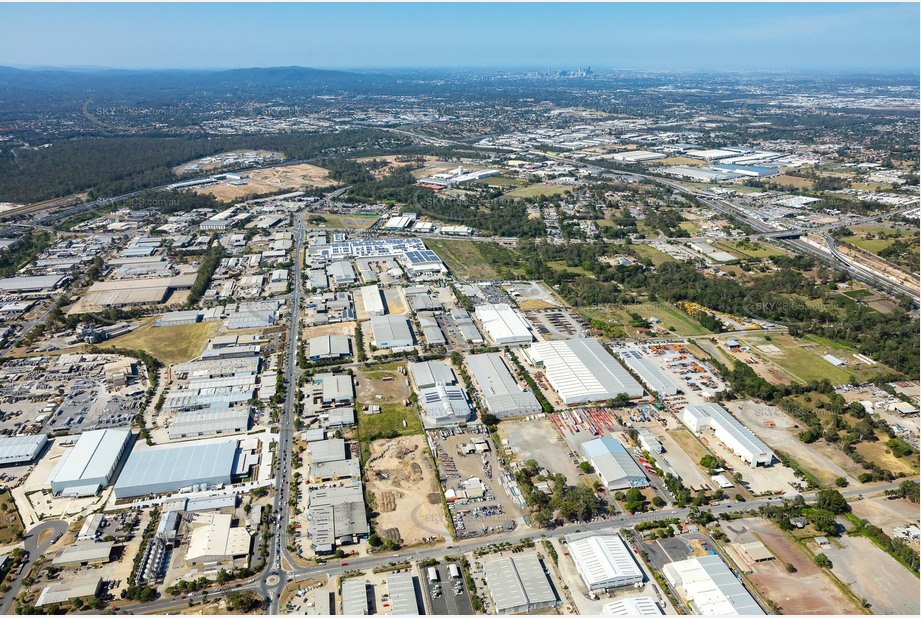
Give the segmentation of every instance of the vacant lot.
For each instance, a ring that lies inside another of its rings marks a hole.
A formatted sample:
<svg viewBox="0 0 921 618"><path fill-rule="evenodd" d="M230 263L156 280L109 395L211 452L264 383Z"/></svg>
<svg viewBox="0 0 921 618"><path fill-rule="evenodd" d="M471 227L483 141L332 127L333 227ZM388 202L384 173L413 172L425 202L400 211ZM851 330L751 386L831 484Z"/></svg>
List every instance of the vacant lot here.
<svg viewBox="0 0 921 618"><path fill-rule="evenodd" d="M373 441L370 445L370 455L366 467L368 493L373 496L373 510L379 514L374 524L379 536L408 545L413 545L422 542L424 537L436 536L449 537L441 500L441 492L431 457L422 434L394 439Z"/></svg>
<svg viewBox="0 0 921 618"><path fill-rule="evenodd" d="M896 457L887 446L888 436L878 432L879 441L871 442L863 442L856 445L857 451L867 460L877 463L880 467L890 470L895 474L904 473L910 476L918 474L919 463L917 451L905 457Z"/></svg>
<svg viewBox="0 0 921 618"><path fill-rule="evenodd" d="M639 328L648 329L646 323L639 327L633 325L630 313L636 313L645 319L656 318L661 321L657 326L677 335L682 336L704 335L710 332L702 326L694 319L672 306L665 303L642 303L628 306L618 305L599 305L578 308L579 313L589 319L599 319L619 327L625 332L626 336L632 338L639 337Z"/></svg>
<svg viewBox="0 0 921 618"><path fill-rule="evenodd" d="M202 322L184 325L160 327L154 326L159 315L147 320L140 326L129 334L106 341L103 346L146 351L166 365L189 361L201 354L207 340L215 334L218 326L218 322Z"/></svg>
<svg viewBox="0 0 921 618"><path fill-rule="evenodd" d="M918 615L921 610L919 606L919 590L918 579L908 570L866 538L861 536L844 536L832 541L832 546L823 550L832 562L832 572L859 597L867 599L874 613L882 614Z"/></svg>
<svg viewBox="0 0 921 618"><path fill-rule="evenodd" d="M812 180L807 179L794 176L780 175L769 179L769 183L775 183L783 187L802 188L811 189L814 183Z"/></svg>
<svg viewBox="0 0 921 618"><path fill-rule="evenodd" d="M525 187L520 187L504 194L511 197L537 197L541 195L548 196L557 195L561 195L572 190L572 188L568 187L549 185L542 183Z"/></svg>
<svg viewBox="0 0 921 618"><path fill-rule="evenodd" d="M417 169L423 166L432 164L438 161L437 157L413 155L413 159L421 158L422 162L418 161L407 160L407 155L384 155L382 156L362 157L355 160L359 163L386 162L386 165L372 169L371 172L376 178L382 178L399 168L409 167L412 169Z"/></svg>
<svg viewBox="0 0 921 618"><path fill-rule="evenodd" d="M269 194L281 191L292 191L301 190L308 187L327 187L337 183L330 178L326 169L308 164L297 164L249 171L249 177L245 179L246 184L241 185L221 184L205 186L194 189L197 193L214 195L220 201L229 202L250 197Z"/></svg>
<svg viewBox="0 0 921 618"><path fill-rule="evenodd" d="M553 473L563 474L572 486L580 482L580 475L575 466L577 461L572 461L570 448L547 417L540 414L535 420L505 420L499 426L499 436L509 441L507 448L515 455L514 460L520 462L533 459Z"/></svg>
<svg viewBox="0 0 921 618"><path fill-rule="evenodd" d="M762 593L779 605L784 614L858 614L862 613L850 597L843 593L813 561L809 555L770 521L759 519L742 519L724 525L734 530L748 529L749 533L745 536L745 540L759 539L777 556L776 560L753 564L753 571L748 577ZM786 572L785 564L792 564L796 569L795 573Z"/></svg>
<svg viewBox="0 0 921 618"><path fill-rule="evenodd" d="M749 336L744 338L744 342L752 347L752 353L777 365L797 380L804 382L815 380L829 379L834 384L844 384L848 383L851 373L847 367L836 367L820 357L826 353L834 354L838 351L826 347L802 342L789 335L771 335L770 341L760 336ZM770 353L763 352L760 347L772 344L777 350Z"/></svg>
<svg viewBox="0 0 921 618"><path fill-rule="evenodd" d="M852 511L857 516L868 521L872 524L883 529L888 535L891 528L904 526L909 523L918 521L918 506L905 499L898 499L890 500L883 497L860 500L851 502Z"/></svg>
<svg viewBox="0 0 921 618"><path fill-rule="evenodd" d="M368 445L371 441L382 438L391 438L422 433L421 419L413 408L404 406L404 401L409 398L409 389L406 384L407 378L397 370L397 366L406 366L402 363L391 363L357 371L357 400L360 404L358 415L358 436L361 442L363 459L369 455ZM381 406L380 414L364 415L364 408L369 405Z"/></svg>
<svg viewBox="0 0 921 618"><path fill-rule="evenodd" d="M762 258L769 258L781 255L786 255L782 251L764 243L754 243L750 241L739 241L735 242L725 241L719 241L711 243L714 247L742 257L755 259Z"/></svg>
<svg viewBox="0 0 921 618"><path fill-rule="evenodd" d="M519 266L520 256L515 250L494 243L481 241L424 238L424 244L442 259L453 275L459 279L480 281L501 278L501 273L507 273L517 277L523 273Z"/></svg>
<svg viewBox="0 0 921 618"><path fill-rule="evenodd" d="M654 266L659 266L662 264L676 261L671 256L654 248L654 246L647 244L639 244L639 243L632 246L633 250L640 259L649 259Z"/></svg>
<svg viewBox="0 0 921 618"><path fill-rule="evenodd" d="M11 492L5 489L0 495L0 546L16 543L19 532L24 532L24 527L14 502Z"/></svg>
<svg viewBox="0 0 921 618"><path fill-rule="evenodd" d="M309 215L310 218L316 217L321 218L325 221L321 223L314 221L307 223L307 227L347 229L368 229L380 216L373 213L357 213L353 215L318 213Z"/></svg>

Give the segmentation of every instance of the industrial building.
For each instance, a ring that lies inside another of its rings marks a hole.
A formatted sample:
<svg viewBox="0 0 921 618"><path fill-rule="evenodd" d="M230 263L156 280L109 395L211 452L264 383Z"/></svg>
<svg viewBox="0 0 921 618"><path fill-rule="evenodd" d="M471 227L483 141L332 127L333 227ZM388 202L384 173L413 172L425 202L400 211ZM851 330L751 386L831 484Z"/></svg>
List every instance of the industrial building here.
<svg viewBox="0 0 921 618"><path fill-rule="evenodd" d="M534 339L527 321L523 318L507 303L481 305L475 308L475 315L482 325L487 335L498 345L503 345L521 343L529 343Z"/></svg>
<svg viewBox="0 0 921 618"><path fill-rule="evenodd" d="M361 288L361 294L365 310L369 316L380 316L385 315L386 311L381 291L378 285L369 285Z"/></svg>
<svg viewBox="0 0 921 618"><path fill-rule="evenodd" d="M141 305L154 305L164 303L173 291L190 289L196 280L196 274L167 277L126 279L96 282L89 289L83 299L84 304L103 307L114 306Z"/></svg>
<svg viewBox="0 0 921 618"><path fill-rule="evenodd" d="M549 383L558 394L564 404L576 404L610 399L621 393L625 393L631 398L638 398L643 396L643 388L605 349L602 344L593 339L575 339L562 341L545 341L532 344L528 351L528 355L535 364L543 366Z"/></svg>
<svg viewBox="0 0 921 618"><path fill-rule="evenodd" d="M765 615L765 613L735 575L716 554L666 564L661 571L670 585L678 590L685 597L694 614L702 615Z"/></svg>
<svg viewBox="0 0 921 618"><path fill-rule="evenodd" d="M666 397L678 394L680 388L671 378L645 357L638 350L618 350L618 356L626 367L639 377L650 393L654 393L661 397Z"/></svg>
<svg viewBox="0 0 921 618"><path fill-rule="evenodd" d="M431 424L437 426L448 426L467 422L472 414L472 410L465 390L459 386L447 384L441 382L432 387L419 390L419 399L425 419Z"/></svg>
<svg viewBox="0 0 921 618"><path fill-rule="evenodd" d="M641 597L632 597L615 600L604 605L602 609L602 615L625 616L633 616L650 615L654 616L663 615L663 611L652 597L646 596Z"/></svg>
<svg viewBox="0 0 921 618"><path fill-rule="evenodd" d="M97 596L102 586L102 579L98 574L89 573L50 584L42 590L35 602L35 607L72 602L78 599L89 599Z"/></svg>
<svg viewBox="0 0 921 618"><path fill-rule="evenodd" d="M372 343L377 349L404 348L413 347L414 342L409 323L404 315L385 315L383 316L372 316L370 322L372 333Z"/></svg>
<svg viewBox="0 0 921 618"><path fill-rule="evenodd" d="M483 568L486 584L489 591L497 614L512 614L525 613L556 606L559 602L541 562L535 554L510 556L483 563Z"/></svg>
<svg viewBox="0 0 921 618"><path fill-rule="evenodd" d="M114 488L116 498L121 499L147 495L174 492L197 485L209 485L230 484L235 471L238 450L236 440L177 446L155 447L144 450L135 450L128 459Z"/></svg>
<svg viewBox="0 0 921 618"><path fill-rule="evenodd" d="M398 572L387 576L386 581L391 607L390 615L421 615L417 599L415 579L411 572Z"/></svg>
<svg viewBox="0 0 921 618"><path fill-rule="evenodd" d="M308 533L311 539L313 549L319 554L333 553L338 545L357 543L359 538L366 538L370 531L365 508L361 482L356 480L353 485L326 487L309 487L308 492L308 507L312 516L310 520Z"/></svg>
<svg viewBox="0 0 921 618"><path fill-rule="evenodd" d="M614 153L606 157L612 160L629 163L636 163L657 160L667 158L667 155L657 152L638 150L629 150L624 152Z"/></svg>
<svg viewBox="0 0 921 618"><path fill-rule="evenodd" d="M482 398L488 412L499 418L505 418L540 413L542 408L539 402L532 392L522 388L513 376L505 362L501 353L487 353L467 356L466 364L479 389Z"/></svg>
<svg viewBox="0 0 921 618"><path fill-rule="evenodd" d="M193 514L190 524L191 530L185 561L187 566L208 564L209 565L230 561L237 557L246 556L250 553L252 538L249 531L242 527L232 527L233 516L229 514L210 512Z"/></svg>
<svg viewBox="0 0 921 618"><path fill-rule="evenodd" d="M57 554L52 560L53 567L77 567L85 565L106 564L110 559L112 550L114 546L114 541L108 542L89 542L79 543L66 547Z"/></svg>
<svg viewBox="0 0 921 618"><path fill-rule="evenodd" d="M307 447L307 452L310 462L315 463L319 463L346 460L346 455L345 440L341 438L322 440L309 443Z"/></svg>
<svg viewBox="0 0 921 618"><path fill-rule="evenodd" d="M682 416L682 421L695 433L699 434L709 428L713 430L715 437L719 440L730 450L753 468L760 464L766 466L771 466L775 455L763 442L719 404L709 403L708 404L694 405L685 407Z"/></svg>
<svg viewBox="0 0 921 618"><path fill-rule="evenodd" d="M232 408L222 408L179 412L168 426L168 435L171 440L184 438L248 432L251 413L249 406Z"/></svg>
<svg viewBox="0 0 921 618"><path fill-rule="evenodd" d="M126 451L131 443L132 437L130 430L124 429L103 429L85 432L81 434L75 445L66 451L49 478L48 483L55 495L76 496L95 496L101 488L109 484Z"/></svg>
<svg viewBox="0 0 921 618"><path fill-rule="evenodd" d="M38 456L48 441L48 436L45 434L36 434L32 435L27 435L8 437L0 437L0 466L9 465L16 465L28 463Z"/></svg>
<svg viewBox="0 0 921 618"><path fill-rule="evenodd" d="M338 335L327 335L310 338L309 343L308 360L315 361L346 357L351 354L350 340L348 336Z"/></svg>
<svg viewBox="0 0 921 618"><path fill-rule="evenodd" d="M449 365L442 361L428 361L424 362L413 362L409 363L409 372L412 378L413 383L417 389L423 389L433 387L438 383L451 384L456 384L456 379L455 374Z"/></svg>
<svg viewBox="0 0 921 618"><path fill-rule="evenodd" d="M40 276L24 276L0 279L0 293L7 294L48 292L58 288L65 279L64 275L42 275Z"/></svg>
<svg viewBox="0 0 921 618"><path fill-rule="evenodd" d="M338 374L327 373L323 374L318 374L313 377L313 384L320 384L322 401L323 405L332 404L351 403L354 399L354 394L352 376L349 374Z"/></svg>
<svg viewBox="0 0 921 618"><path fill-rule="evenodd" d="M351 264L344 260L339 260L333 262L327 266L327 275L334 286L347 286L355 283L357 279L353 268Z"/></svg>
<svg viewBox="0 0 921 618"><path fill-rule="evenodd" d="M631 550L620 536L612 529L586 534L569 535L565 537L569 553L588 590L594 591L633 585L644 581L644 574L634 558Z"/></svg>
<svg viewBox="0 0 921 618"><path fill-rule="evenodd" d="M340 593L342 600L342 612L344 616L369 615L368 587L365 578L347 578L342 580Z"/></svg>
<svg viewBox="0 0 921 618"><path fill-rule="evenodd" d="M608 490L617 490L635 487L645 487L649 485L648 479L624 447L615 438L601 437L581 444L582 455L591 463Z"/></svg>
<svg viewBox="0 0 921 618"><path fill-rule="evenodd" d="M638 435L637 441L642 449L650 453L659 454L663 452L663 446L656 436L646 427L641 427L637 429Z"/></svg>
<svg viewBox="0 0 921 618"><path fill-rule="evenodd" d="M475 344L481 344L485 342L482 335L478 329L467 311L462 308L453 308L450 312L451 318L466 343Z"/></svg>

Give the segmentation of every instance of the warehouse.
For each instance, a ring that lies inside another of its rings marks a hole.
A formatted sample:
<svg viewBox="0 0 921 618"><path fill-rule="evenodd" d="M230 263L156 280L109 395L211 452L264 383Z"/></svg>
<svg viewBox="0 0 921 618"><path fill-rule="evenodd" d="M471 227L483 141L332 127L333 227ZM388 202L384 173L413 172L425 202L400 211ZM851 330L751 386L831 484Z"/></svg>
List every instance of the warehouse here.
<svg viewBox="0 0 921 618"><path fill-rule="evenodd" d="M629 163L636 163L657 160L666 158L665 154L650 151L634 150L611 154L607 158L614 160Z"/></svg>
<svg viewBox="0 0 921 618"><path fill-rule="evenodd" d="M355 411L353 407L338 407L326 410L320 413L319 417L324 427L329 428L335 428L351 426L356 423L355 415Z"/></svg>
<svg viewBox="0 0 921 618"><path fill-rule="evenodd" d="M481 334L467 311L462 308L455 308L450 311L451 318L466 343L477 344L481 344L485 342Z"/></svg>
<svg viewBox="0 0 921 618"><path fill-rule="evenodd" d="M602 609L602 615L627 616L653 615L654 616L663 615L663 612L659 606L652 597L645 596L643 597L634 597L621 599L605 604Z"/></svg>
<svg viewBox="0 0 921 618"><path fill-rule="evenodd" d="M346 486L318 487L308 487L308 508L312 516L309 522L309 533L312 543L312 547L317 554L334 552L337 545L357 543L359 538L366 538L370 531L361 482L356 480L353 485Z"/></svg>
<svg viewBox="0 0 921 618"><path fill-rule="evenodd" d="M525 613L556 606L559 602L542 564L535 554L517 556L510 556L483 563L486 586L490 593L497 614L512 614Z"/></svg>
<svg viewBox="0 0 921 618"><path fill-rule="evenodd" d="M80 543L68 546L58 553L52 560L53 567L76 567L87 565L103 564L109 562L114 545L114 541L107 542L90 542Z"/></svg>
<svg viewBox="0 0 921 618"><path fill-rule="evenodd" d="M532 392L522 389L504 361L501 353L488 353L467 356L466 364L479 389L482 398L488 412L499 418L505 418L540 413L542 407Z"/></svg>
<svg viewBox="0 0 921 618"><path fill-rule="evenodd" d="M251 545L251 535L244 527L232 527L233 515L208 511L207 513L194 513L190 522L191 532L185 559L186 566L205 564L212 565L216 563L231 561L237 557L246 556L250 553Z"/></svg>
<svg viewBox="0 0 921 618"><path fill-rule="evenodd" d="M115 497L120 499L173 492L196 485L231 484L237 457L237 442L232 440L223 442L177 446L161 446L133 452L127 461L114 489Z"/></svg>
<svg viewBox="0 0 921 618"><path fill-rule="evenodd" d="M247 406L235 408L223 408L181 412L177 414L168 427L168 436L172 440L190 437L195 437L233 433L245 433L249 428L251 409Z"/></svg>
<svg viewBox="0 0 921 618"><path fill-rule="evenodd" d="M766 614L718 555L709 555L666 564L662 569L662 573L670 585L680 591L695 614L704 615L764 615Z"/></svg>
<svg viewBox="0 0 921 618"><path fill-rule="evenodd" d="M711 169L722 172L735 173L751 177L768 177L778 175L779 171L776 167L752 166L725 164L711 165Z"/></svg>
<svg viewBox="0 0 921 618"><path fill-rule="evenodd" d="M720 182L742 177L738 174L729 172L722 172L700 168L685 166L674 166L663 168L661 171L667 174L674 176L701 182L709 182L707 183Z"/></svg>
<svg viewBox="0 0 921 618"><path fill-rule="evenodd" d="M360 479L361 475L360 462L358 459L342 459L342 460L313 463L309 463L308 482L313 483L317 483L333 481L350 478Z"/></svg>
<svg viewBox="0 0 921 618"><path fill-rule="evenodd" d="M614 438L600 437L584 443L581 446L582 455L591 463L608 490L618 490L636 487L647 487L650 483L643 472L622 445Z"/></svg>
<svg viewBox="0 0 921 618"><path fill-rule="evenodd" d="M7 465L16 465L28 463L38 456L48 441L48 436L45 434L38 434L9 437L0 437L0 466Z"/></svg>
<svg viewBox="0 0 921 618"><path fill-rule="evenodd" d="M482 325L486 333L496 344L501 345L520 343L530 343L533 339L528 323L513 309L508 304L494 304L482 305L475 308L475 315Z"/></svg>
<svg viewBox="0 0 921 618"><path fill-rule="evenodd" d="M645 581L643 572L633 557L631 550L620 536L611 529L586 534L565 536L570 555L588 590L594 591L633 585Z"/></svg>
<svg viewBox="0 0 921 618"><path fill-rule="evenodd" d="M342 614L346 616L369 615L368 586L364 578L348 578L341 581Z"/></svg>
<svg viewBox="0 0 921 618"><path fill-rule="evenodd" d="M78 496L95 496L101 488L109 484L115 471L129 447L133 436L128 429L103 429L85 432L81 434L75 445L66 451L49 478L48 483L55 495Z"/></svg>
<svg viewBox="0 0 921 618"><path fill-rule="evenodd" d="M346 455L345 440L340 438L334 439L322 440L309 443L307 447L308 459L313 463L319 463L346 460Z"/></svg>
<svg viewBox="0 0 921 618"><path fill-rule="evenodd" d="M402 315L371 316L370 322L372 333L372 343L377 349L408 348L414 345L412 333L406 317Z"/></svg>
<svg viewBox="0 0 921 618"><path fill-rule="evenodd" d="M406 251L400 261L405 266L407 273L410 277L419 277L423 275L432 274L437 275L446 273L447 269L437 254L430 250L426 249Z"/></svg>
<svg viewBox="0 0 921 618"><path fill-rule="evenodd" d="M348 336L336 335L327 335L325 336L314 337L309 340L309 348L308 357L310 361L325 360L335 358L348 357L351 353L350 340Z"/></svg>
<svg viewBox="0 0 921 618"><path fill-rule="evenodd" d="M332 283L337 286L350 285L356 283L356 276L353 268L349 262L343 260L339 260L331 263L327 268L327 275Z"/></svg>
<svg viewBox="0 0 921 618"><path fill-rule="evenodd" d="M424 417L430 424L438 426L448 426L467 422L472 414L471 408L465 390L458 386L439 383L430 388L420 389L419 394L419 400L423 410Z"/></svg>
<svg viewBox="0 0 921 618"><path fill-rule="evenodd" d="M380 316L385 315L386 311L381 291L378 285L369 285L361 288L361 294L365 309L369 316Z"/></svg>
<svg viewBox="0 0 921 618"><path fill-rule="evenodd" d="M680 390L677 384L654 364L646 358L638 350L619 350L618 355L625 366L635 374L645 385L651 394L656 394L661 397L675 396Z"/></svg>
<svg viewBox="0 0 921 618"><path fill-rule="evenodd" d="M351 403L354 399L354 394L352 378L351 374L335 374L327 373L313 376L313 383L321 385L322 399L322 404L330 404Z"/></svg>
<svg viewBox="0 0 921 618"><path fill-rule="evenodd" d="M432 347L445 345L447 341L436 319L435 318L417 314L417 317L422 334L423 341L426 346Z"/></svg>
<svg viewBox="0 0 921 618"><path fill-rule="evenodd" d="M395 615L420 615L420 609L418 603L414 576L409 572L399 572L387 576L386 580L389 599L391 606L390 614Z"/></svg>
<svg viewBox="0 0 921 618"><path fill-rule="evenodd" d="M425 362L413 362L409 363L409 371L416 389L423 389L432 387L439 383L448 384L456 384L456 379L455 374L451 368L447 363L440 361L429 361Z"/></svg>
<svg viewBox="0 0 921 618"><path fill-rule="evenodd" d="M102 579L98 574L88 573L62 581L53 583L43 588L35 603L35 607L42 607L48 605L57 605L74 601L78 599L89 599L97 596L102 586Z"/></svg>
<svg viewBox="0 0 921 618"><path fill-rule="evenodd" d="M548 341L535 343L529 349L528 354L535 364L543 365L548 381L558 394L564 404L576 404L610 399L623 392L631 398L640 398L643 394L643 388L605 349L599 342L593 339L576 339L564 341Z"/></svg>
<svg viewBox="0 0 921 618"><path fill-rule="evenodd" d="M642 449L650 453L659 454L663 452L663 446L656 436L646 427L642 427L637 429L638 435L638 443Z"/></svg>
<svg viewBox="0 0 921 618"><path fill-rule="evenodd" d="M202 313L197 310L190 310L186 311L165 312L154 325L160 327L175 326L193 324L200 322L202 318Z"/></svg>
<svg viewBox="0 0 921 618"><path fill-rule="evenodd" d="M709 428L713 429L714 434L725 446L753 468L760 464L766 466L770 466L774 458L772 451L756 436L720 405L712 404L707 404L688 406L683 411L682 420L692 431L698 434Z"/></svg>
<svg viewBox="0 0 921 618"><path fill-rule="evenodd" d="M173 291L190 289L196 280L196 274L163 278L149 278L127 279L97 282L92 285L83 299L84 303L91 305L104 306L146 305L160 304L166 301L169 295Z"/></svg>
<svg viewBox="0 0 921 618"><path fill-rule="evenodd" d="M0 293L23 293L46 292L51 291L59 287L66 278L62 275L44 275L42 276L27 276L7 278L0 279Z"/></svg>

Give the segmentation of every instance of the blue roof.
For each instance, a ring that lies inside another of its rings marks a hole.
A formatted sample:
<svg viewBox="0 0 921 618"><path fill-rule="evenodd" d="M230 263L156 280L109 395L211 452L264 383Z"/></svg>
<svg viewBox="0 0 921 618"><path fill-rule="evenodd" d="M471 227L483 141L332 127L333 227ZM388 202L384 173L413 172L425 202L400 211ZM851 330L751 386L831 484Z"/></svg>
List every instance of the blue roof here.
<svg viewBox="0 0 921 618"><path fill-rule="evenodd" d="M601 437L582 444L582 451L588 457L597 457L604 454L609 453L613 454L618 453L626 453L625 448L615 439L608 437Z"/></svg>

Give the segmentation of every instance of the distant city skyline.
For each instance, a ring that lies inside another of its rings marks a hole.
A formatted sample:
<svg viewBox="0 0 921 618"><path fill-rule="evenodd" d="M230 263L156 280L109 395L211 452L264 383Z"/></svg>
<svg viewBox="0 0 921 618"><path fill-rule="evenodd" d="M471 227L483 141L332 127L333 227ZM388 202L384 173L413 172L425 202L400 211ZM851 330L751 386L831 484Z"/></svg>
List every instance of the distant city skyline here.
<svg viewBox="0 0 921 618"><path fill-rule="evenodd" d="M27 67L90 67L130 69L220 69L298 65L323 69L378 70L419 68L570 69L591 65L594 70L754 71L915 72L919 71L919 3L673 3L557 4L553 3L469 4L427 3L381 4L120 4L109 4L0 4L0 20L8 26L0 43L0 65Z"/></svg>

